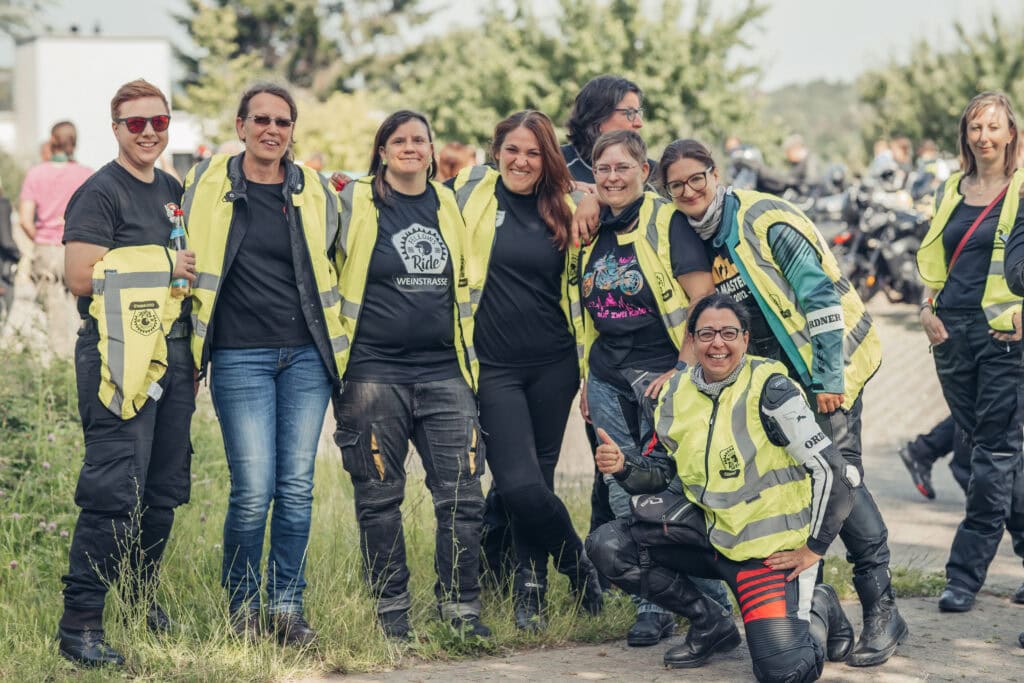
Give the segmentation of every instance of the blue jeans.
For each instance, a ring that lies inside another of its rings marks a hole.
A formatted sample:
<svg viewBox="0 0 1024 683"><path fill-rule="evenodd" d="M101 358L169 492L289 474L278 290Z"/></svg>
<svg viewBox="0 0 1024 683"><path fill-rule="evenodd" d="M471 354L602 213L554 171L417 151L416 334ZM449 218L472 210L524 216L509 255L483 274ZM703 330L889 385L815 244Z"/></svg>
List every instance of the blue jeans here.
<svg viewBox="0 0 1024 683"><path fill-rule="evenodd" d="M586 386L588 406L593 427L604 429L627 457L640 457L646 444L654 434L654 402L649 399L639 399L646 387L660 373L648 372L633 372L633 391L627 392L622 388L604 381L592 374L588 377ZM629 503L631 496L611 475L604 475L608 488L609 504L617 519L631 516ZM699 589L727 609L733 609L728 594L722 582L698 577L690 577ZM666 611L647 600L639 600L637 612L661 612ZM667 490L682 495L682 485L677 476Z"/></svg>
<svg viewBox="0 0 1024 683"><path fill-rule="evenodd" d="M297 347L213 350L212 358L211 393L222 431L231 481L231 487L224 527L222 585L228 590L231 610L259 604L263 542L270 503L275 504L271 524L267 593L270 613L302 612L305 560L311 518L314 463L318 441L332 388L328 373L314 344Z"/></svg>
<svg viewBox="0 0 1024 683"><path fill-rule="evenodd" d="M406 482L405 462L411 440L421 458L436 517L434 565L437 572L435 593L442 617L447 619L479 614L479 560L484 502L480 481L484 468L484 444L479 435L476 399L462 376L450 379L411 384L394 384L347 381L340 397L334 403L338 427L334 438L341 451L343 466L352 477L365 573L379 613L409 609L411 601L401 508Z"/></svg>

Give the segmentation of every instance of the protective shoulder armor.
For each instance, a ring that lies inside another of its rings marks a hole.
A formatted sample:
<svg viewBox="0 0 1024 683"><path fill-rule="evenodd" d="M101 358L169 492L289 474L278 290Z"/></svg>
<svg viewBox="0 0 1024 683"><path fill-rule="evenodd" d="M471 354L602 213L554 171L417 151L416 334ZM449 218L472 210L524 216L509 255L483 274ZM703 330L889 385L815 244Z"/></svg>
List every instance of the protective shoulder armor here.
<svg viewBox="0 0 1024 683"><path fill-rule="evenodd" d="M787 401L795 396L799 396L800 392L791 379L781 374L776 373L772 375L766 383L762 395L762 407L768 411L773 411L781 407Z"/></svg>

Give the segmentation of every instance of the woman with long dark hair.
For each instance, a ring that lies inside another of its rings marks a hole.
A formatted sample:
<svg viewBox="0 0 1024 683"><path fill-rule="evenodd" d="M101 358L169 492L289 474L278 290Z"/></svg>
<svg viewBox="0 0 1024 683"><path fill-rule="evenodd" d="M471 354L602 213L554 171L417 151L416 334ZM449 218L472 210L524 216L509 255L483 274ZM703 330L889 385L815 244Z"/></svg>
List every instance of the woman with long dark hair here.
<svg viewBox="0 0 1024 683"><path fill-rule="evenodd" d="M601 589L564 505L554 492L554 474L571 405L579 387L579 348L583 333L577 278L578 252L569 247L569 228L573 206L568 194L572 182L557 145L553 124L543 113L523 110L501 121L495 129L491 152L499 170L482 165L462 170L455 180L456 197L469 231L467 263L471 296L475 307L475 345L480 361L479 397L481 425L485 436L488 463L506 509L511 513L517 567L513 584L516 625L522 629L542 629L549 555L569 579L571 589L589 613L597 613L602 607Z"/></svg>
<svg viewBox="0 0 1024 683"><path fill-rule="evenodd" d="M401 110L388 117L377 130L368 176L347 185L341 195L342 206L338 256L342 327L340 372L345 385L334 403L338 426L335 438L352 481L366 573L383 630L389 637L406 638L410 632L408 579L401 511L406 479L405 461L411 439L422 461L436 514L435 566L438 574L435 592L441 617L473 635L486 636L491 632L479 621L479 557L483 502L480 480L485 465L477 418L476 388L478 365L473 347L473 323L464 252L465 226L451 190L431 180L434 174L432 133L427 118L416 112Z"/></svg>

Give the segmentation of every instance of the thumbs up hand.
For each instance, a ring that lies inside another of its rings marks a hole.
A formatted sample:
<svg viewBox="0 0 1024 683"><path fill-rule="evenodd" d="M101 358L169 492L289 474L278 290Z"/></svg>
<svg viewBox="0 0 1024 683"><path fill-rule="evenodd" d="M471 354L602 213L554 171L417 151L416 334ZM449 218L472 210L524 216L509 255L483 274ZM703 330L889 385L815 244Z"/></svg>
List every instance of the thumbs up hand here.
<svg viewBox="0 0 1024 683"><path fill-rule="evenodd" d="M622 471L625 466L625 459L624 454L603 428L596 428L596 434L600 442L595 452L595 463L600 472L604 474L614 474Z"/></svg>

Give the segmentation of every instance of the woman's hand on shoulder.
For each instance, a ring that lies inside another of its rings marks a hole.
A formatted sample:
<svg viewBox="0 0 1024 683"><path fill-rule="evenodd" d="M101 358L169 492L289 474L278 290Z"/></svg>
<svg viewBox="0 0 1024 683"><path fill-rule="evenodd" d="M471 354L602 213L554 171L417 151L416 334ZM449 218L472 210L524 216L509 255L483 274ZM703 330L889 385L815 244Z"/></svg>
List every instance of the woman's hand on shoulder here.
<svg viewBox="0 0 1024 683"><path fill-rule="evenodd" d="M672 377L677 371L674 367L666 372L660 375L650 383L644 393L644 396L649 398L653 401L657 401L663 387Z"/></svg>
<svg viewBox="0 0 1024 683"><path fill-rule="evenodd" d="M597 230L599 225L600 209L600 204L595 194L587 194L577 205L573 216L573 220L570 232L573 244L578 247L581 243L589 244Z"/></svg>

